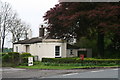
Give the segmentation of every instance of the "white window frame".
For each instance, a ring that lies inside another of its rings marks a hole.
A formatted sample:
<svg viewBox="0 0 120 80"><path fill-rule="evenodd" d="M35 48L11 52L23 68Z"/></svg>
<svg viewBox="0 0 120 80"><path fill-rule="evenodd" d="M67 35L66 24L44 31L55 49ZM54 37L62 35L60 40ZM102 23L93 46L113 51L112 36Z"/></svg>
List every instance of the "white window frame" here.
<svg viewBox="0 0 120 80"><path fill-rule="evenodd" d="M73 49L70 49L70 55L75 55L73 53Z"/></svg>
<svg viewBox="0 0 120 80"><path fill-rule="evenodd" d="M55 57L61 57L61 46L57 45L54 47L54 51ZM59 46L59 55L56 55L56 46Z"/></svg>

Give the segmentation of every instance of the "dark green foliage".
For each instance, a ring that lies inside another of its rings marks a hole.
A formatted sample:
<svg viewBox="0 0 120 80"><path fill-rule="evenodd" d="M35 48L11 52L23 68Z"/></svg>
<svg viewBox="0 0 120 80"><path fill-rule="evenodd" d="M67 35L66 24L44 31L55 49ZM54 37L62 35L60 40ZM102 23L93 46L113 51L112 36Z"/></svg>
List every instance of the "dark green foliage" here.
<svg viewBox="0 0 120 80"><path fill-rule="evenodd" d="M53 62L58 63L72 63L76 62L76 58L42 58L42 62L50 62L55 63Z"/></svg>
<svg viewBox="0 0 120 80"><path fill-rule="evenodd" d="M6 55L2 56L2 62L9 62L10 58L8 54L4 54Z"/></svg>
<svg viewBox="0 0 120 80"><path fill-rule="evenodd" d="M6 67L11 66L23 65L27 66L28 62L28 57L32 56L31 55L30 53L23 53L21 54L17 52L11 52L7 53L1 53L0 56L1 54L0 60L2 57L2 61L3 65L1 66L8 66Z"/></svg>
<svg viewBox="0 0 120 80"><path fill-rule="evenodd" d="M22 59L22 63L28 63L28 58L20 58Z"/></svg>
<svg viewBox="0 0 120 80"><path fill-rule="evenodd" d="M16 64L19 64L20 56L18 52L9 52L8 54L11 60L9 61Z"/></svg>
<svg viewBox="0 0 120 80"><path fill-rule="evenodd" d="M16 65L16 64L5 62L3 62L2 65L2 67L15 67Z"/></svg>
<svg viewBox="0 0 120 80"><path fill-rule="evenodd" d="M81 48L87 48L92 49L92 57L98 56L97 55L97 41L94 39L90 39L86 37L81 37L77 42L75 45L80 47Z"/></svg>
<svg viewBox="0 0 120 80"><path fill-rule="evenodd" d="M3 56L7 53L0 53L0 56Z"/></svg>
<svg viewBox="0 0 120 80"><path fill-rule="evenodd" d="M22 64L21 65L27 66L28 64L28 57L32 57L33 56L29 53L22 53L21 56L21 62Z"/></svg>
<svg viewBox="0 0 120 80"><path fill-rule="evenodd" d="M11 52L7 53L2 53L2 61L3 65L1 66L7 66L7 63L9 67L11 64L11 66L15 65L13 66L18 65L19 65L20 61L20 54L17 52Z"/></svg>
<svg viewBox="0 0 120 80"><path fill-rule="evenodd" d="M22 53L21 56L23 58L27 58L31 56L31 54L29 53Z"/></svg>
<svg viewBox="0 0 120 80"><path fill-rule="evenodd" d="M15 63L19 62L20 58L20 56L18 52L10 52L8 53L2 53L2 61L5 62Z"/></svg>
<svg viewBox="0 0 120 80"><path fill-rule="evenodd" d="M83 61L78 58L44 58L43 57L42 62L53 63L75 63L87 65L102 65L113 64L117 64L115 65L120 64L119 61L120 59L86 59Z"/></svg>
<svg viewBox="0 0 120 80"><path fill-rule="evenodd" d="M20 66L28 66L28 63L21 63Z"/></svg>

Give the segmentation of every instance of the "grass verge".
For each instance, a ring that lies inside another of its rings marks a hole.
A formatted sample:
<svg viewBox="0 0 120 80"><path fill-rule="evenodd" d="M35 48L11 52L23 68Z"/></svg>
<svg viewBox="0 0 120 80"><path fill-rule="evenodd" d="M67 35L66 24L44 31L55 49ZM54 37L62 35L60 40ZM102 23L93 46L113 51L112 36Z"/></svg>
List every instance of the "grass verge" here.
<svg viewBox="0 0 120 80"><path fill-rule="evenodd" d="M113 66L53 66L39 65L36 65L32 66L17 66L17 68L22 68L35 69L56 69L60 70L69 69L80 69L87 68L85 69L92 68L103 68L107 67L105 68L110 67L118 67L118 65L113 65L115 66L111 65Z"/></svg>

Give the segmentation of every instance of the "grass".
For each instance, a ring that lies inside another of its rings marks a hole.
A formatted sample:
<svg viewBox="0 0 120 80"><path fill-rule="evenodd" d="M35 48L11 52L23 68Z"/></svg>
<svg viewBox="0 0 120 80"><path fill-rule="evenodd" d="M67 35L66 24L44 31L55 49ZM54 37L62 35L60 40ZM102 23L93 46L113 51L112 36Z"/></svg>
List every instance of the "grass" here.
<svg viewBox="0 0 120 80"><path fill-rule="evenodd" d="M60 70L65 69L77 69L90 68L97 68L100 67L98 68L107 67L118 67L118 65L112 66L77 66L79 67L75 66L46 66L40 65L38 66L19 66L16 68L22 68L35 69L56 69Z"/></svg>
<svg viewBox="0 0 120 80"><path fill-rule="evenodd" d="M41 63L41 62L33 66L17 66L17 68L23 68L36 69L56 69L60 70L67 69L74 69L87 68L94 68L101 67L99 68L106 67L118 67L118 65L113 64L115 65L92 65L90 66L86 65L80 66L82 65L70 64L54 64L54 66L51 62L51 66L49 63L49 65L45 63Z"/></svg>

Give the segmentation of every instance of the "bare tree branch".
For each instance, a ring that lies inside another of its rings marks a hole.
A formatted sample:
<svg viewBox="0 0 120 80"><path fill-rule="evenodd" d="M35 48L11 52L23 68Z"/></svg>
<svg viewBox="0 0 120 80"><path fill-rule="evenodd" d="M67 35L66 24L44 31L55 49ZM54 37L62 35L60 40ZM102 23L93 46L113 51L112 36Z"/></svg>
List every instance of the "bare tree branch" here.
<svg viewBox="0 0 120 80"><path fill-rule="evenodd" d="M2 41L2 53L3 51L4 46L5 38L9 32L12 34L12 43L13 43L20 40L21 39L23 35L25 35L28 29L29 29L28 26L28 25L21 21L22 20L17 17L17 13L15 11L14 13L9 3L4 3L0 2L0 41Z"/></svg>

